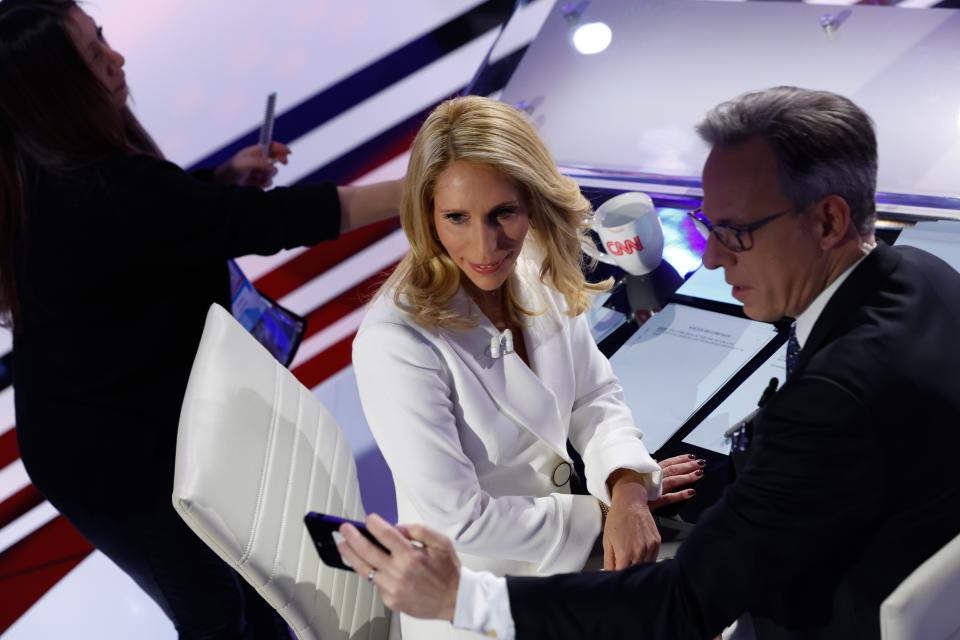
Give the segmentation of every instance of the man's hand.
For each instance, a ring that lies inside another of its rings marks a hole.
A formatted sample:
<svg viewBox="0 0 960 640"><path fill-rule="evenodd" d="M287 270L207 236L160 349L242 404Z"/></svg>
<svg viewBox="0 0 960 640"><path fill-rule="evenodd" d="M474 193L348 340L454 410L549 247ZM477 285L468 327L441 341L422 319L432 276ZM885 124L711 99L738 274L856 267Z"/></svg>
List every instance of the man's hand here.
<svg viewBox="0 0 960 640"><path fill-rule="evenodd" d="M706 461L702 459L698 459L693 455L681 455L659 462L662 472L662 497L648 504L651 511L692 498L695 494L695 490L687 487L702 478Z"/></svg>
<svg viewBox="0 0 960 640"><path fill-rule="evenodd" d="M219 184L257 187L263 189L269 188L272 184L272 179L277 173L275 162L287 164L291 150L285 145L278 142L271 142L269 157L263 157L259 145L254 145L244 148L214 171L214 180Z"/></svg>
<svg viewBox="0 0 960 640"><path fill-rule="evenodd" d="M444 536L422 525L392 526L376 514L371 514L365 521L369 530L391 553L385 553L370 542L350 524L341 525L340 530L346 541L339 546L340 553L361 577L366 577L374 570L373 579L386 606L393 610L421 618L453 621L460 576L460 563L451 541Z"/></svg>
<svg viewBox="0 0 960 640"><path fill-rule="evenodd" d="M643 562L652 562L656 560L661 540L647 502L647 492L642 475L630 470L619 469L610 475L607 482L611 490L612 502L603 532L604 570L622 569Z"/></svg>

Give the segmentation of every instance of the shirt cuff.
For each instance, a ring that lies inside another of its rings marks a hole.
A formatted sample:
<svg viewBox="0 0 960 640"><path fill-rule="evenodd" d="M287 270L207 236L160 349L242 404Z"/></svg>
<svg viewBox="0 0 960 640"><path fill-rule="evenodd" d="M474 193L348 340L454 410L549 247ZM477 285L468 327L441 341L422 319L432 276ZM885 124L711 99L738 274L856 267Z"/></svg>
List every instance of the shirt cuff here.
<svg viewBox="0 0 960 640"><path fill-rule="evenodd" d="M515 627L510 608L509 596L505 577L496 576L488 572L475 572L461 566L453 626L459 629L480 633L490 638L497 638L501 640L515 640Z"/></svg>
<svg viewBox="0 0 960 640"><path fill-rule="evenodd" d="M614 471L621 468L637 472L641 477L640 479L646 491L648 501L658 500L662 495L662 471L658 468L654 473L639 466L626 463L614 468ZM597 488L599 494L592 494L609 505L612 504L612 497L607 482L609 475L603 479L602 483L598 483L595 487L587 487L590 489Z"/></svg>
<svg viewBox="0 0 960 640"><path fill-rule="evenodd" d="M644 476L643 481L649 501L661 498L662 484L662 475L660 466L648 453L641 439L632 437L608 446L588 446L583 456L588 490L591 494L608 504L612 503L607 483L610 475L618 469L628 469Z"/></svg>

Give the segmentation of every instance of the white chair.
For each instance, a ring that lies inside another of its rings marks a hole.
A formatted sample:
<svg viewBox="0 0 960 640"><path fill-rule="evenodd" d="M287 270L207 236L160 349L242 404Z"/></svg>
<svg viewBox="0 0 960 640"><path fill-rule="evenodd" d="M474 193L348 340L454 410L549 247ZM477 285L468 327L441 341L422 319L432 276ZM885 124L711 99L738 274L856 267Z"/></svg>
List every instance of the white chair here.
<svg viewBox="0 0 960 640"><path fill-rule="evenodd" d="M306 512L315 511L356 519L364 518L353 455L334 419L309 390L304 387L221 307L214 304L210 309L185 396L179 427L173 500L175 508L191 529L274 606L301 640L368 639L387 639L391 620L374 587L356 574L323 566L302 521Z"/></svg>
<svg viewBox="0 0 960 640"><path fill-rule="evenodd" d="M880 609L881 637L885 640L960 640L960 536L957 536L910 574L883 602Z"/></svg>

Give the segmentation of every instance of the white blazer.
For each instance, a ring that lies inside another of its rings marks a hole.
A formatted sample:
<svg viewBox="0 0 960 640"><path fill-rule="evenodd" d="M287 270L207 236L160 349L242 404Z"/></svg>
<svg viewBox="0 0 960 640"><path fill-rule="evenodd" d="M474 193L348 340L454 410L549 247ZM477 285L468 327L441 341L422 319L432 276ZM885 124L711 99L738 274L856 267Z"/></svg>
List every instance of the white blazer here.
<svg viewBox="0 0 960 640"><path fill-rule="evenodd" d="M374 300L353 344L353 363L365 416L392 473L396 490L400 522L423 522L452 538L465 566L502 575L530 575L577 571L583 567L601 531L601 513L596 499L611 502L605 482L610 473L621 467L649 475L649 499L660 496L660 469L646 449L607 359L599 352L583 315L571 318L564 314L565 301L559 293L540 282L536 262L524 254L515 267L523 306L540 311L522 331L531 367L514 352L492 359L489 342L499 333L461 289L451 304L464 315L479 320L476 328L464 330L429 329L418 325L394 303L392 292ZM569 494L568 437L584 459L589 496Z"/></svg>

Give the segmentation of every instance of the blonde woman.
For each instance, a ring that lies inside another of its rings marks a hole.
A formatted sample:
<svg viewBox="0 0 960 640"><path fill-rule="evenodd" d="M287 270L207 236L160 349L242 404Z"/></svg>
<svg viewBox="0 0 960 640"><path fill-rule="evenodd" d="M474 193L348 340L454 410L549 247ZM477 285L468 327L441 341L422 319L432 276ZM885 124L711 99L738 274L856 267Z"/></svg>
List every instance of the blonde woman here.
<svg viewBox="0 0 960 640"><path fill-rule="evenodd" d="M584 281L580 244L593 212L574 182L560 175L540 137L522 113L498 101L467 96L443 103L430 114L414 141L401 207L401 218L411 249L376 297L354 343L353 360L365 415L394 477L400 521L425 523L452 537L464 565L501 574L545 574L581 570L602 533L604 567L612 569L656 559L660 540L649 509L654 501L671 502L692 496L690 489L661 496L662 489L693 481L702 473L699 462L686 457L669 461L669 482L661 483L661 467L649 455L606 358L597 349L583 315L591 295L609 286ZM449 624L403 618L404 637L448 637L456 633ZM571 495L567 438L584 457L588 495Z"/></svg>

